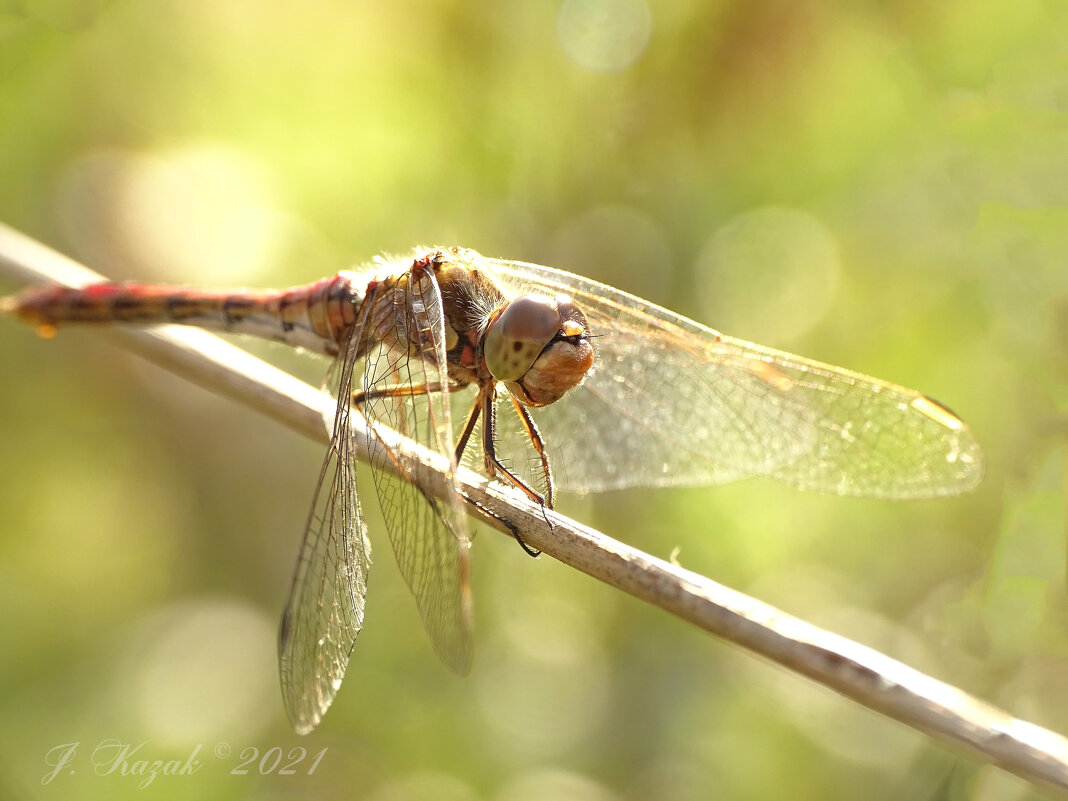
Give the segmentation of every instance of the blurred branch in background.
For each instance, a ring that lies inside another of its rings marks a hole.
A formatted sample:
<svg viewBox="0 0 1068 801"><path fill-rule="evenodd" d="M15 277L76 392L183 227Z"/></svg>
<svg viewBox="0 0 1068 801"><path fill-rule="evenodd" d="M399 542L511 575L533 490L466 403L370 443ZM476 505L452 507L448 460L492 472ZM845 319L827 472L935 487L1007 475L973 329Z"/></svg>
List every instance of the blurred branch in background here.
<svg viewBox="0 0 1068 801"><path fill-rule="evenodd" d="M970 755L1068 798L1068 741L1060 735L1023 721L869 648L820 629L704 577L648 555L553 512L546 512L519 495L462 468L458 481L467 496L516 528L525 542L564 563L764 657ZM329 399L321 392L203 331L162 325L144 330L110 328L100 332L124 347L196 383L257 410L311 438L327 442L324 414L333 417ZM76 286L104 279L86 268L6 226L0 225L0 272L17 283L52 282ZM414 446L399 438L389 443L409 459L427 459ZM367 441L360 431L360 456L366 459ZM438 471L437 483L445 486L438 462L431 460ZM508 531L502 523L493 521L498 530Z"/></svg>

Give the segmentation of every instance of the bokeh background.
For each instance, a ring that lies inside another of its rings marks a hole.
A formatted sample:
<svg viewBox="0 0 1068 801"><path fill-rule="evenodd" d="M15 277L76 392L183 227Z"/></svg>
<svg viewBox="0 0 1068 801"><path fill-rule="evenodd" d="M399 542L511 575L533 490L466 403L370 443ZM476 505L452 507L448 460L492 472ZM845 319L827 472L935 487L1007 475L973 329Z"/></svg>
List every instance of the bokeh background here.
<svg viewBox="0 0 1068 801"><path fill-rule="evenodd" d="M1068 5L1038 0L920 2L559 0L527 3L198 0L11 0L0 5L0 219L116 278L256 286L298 284L416 244L453 244L591 275L732 334L914 386L948 404L970 423L988 455L988 476L978 491L961 499L891 504L811 495L758 479L724 487L562 498L561 510L622 539L880 650L1043 725L1068 733L1068 599L1065 587L1065 424L1068 335ZM534 562L504 537L483 530L473 552L478 648L472 676L458 680L433 655L366 493L376 555L366 624L338 700L320 730L303 739L288 730L276 681L275 633L322 448L118 350L91 332L70 330L47 342L9 320L0 324L0 796L14 798L497 799L1026 798L1029 787L544 558ZM195 775L156 778L100 774L115 742L129 744L134 760L200 760ZM326 364L283 348L252 346L279 364L317 382ZM291 748L309 755L280 776ZM72 743L71 764L50 771Z"/></svg>

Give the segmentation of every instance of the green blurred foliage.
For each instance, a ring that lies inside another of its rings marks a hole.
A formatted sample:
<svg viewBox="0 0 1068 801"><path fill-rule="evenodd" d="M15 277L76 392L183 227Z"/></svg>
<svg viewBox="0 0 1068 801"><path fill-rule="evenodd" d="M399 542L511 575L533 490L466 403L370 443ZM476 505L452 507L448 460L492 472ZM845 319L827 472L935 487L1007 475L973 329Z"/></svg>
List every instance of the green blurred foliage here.
<svg viewBox="0 0 1068 801"><path fill-rule="evenodd" d="M696 570L911 664L1043 725L1068 732L1065 488L1068 325L1068 5L1027 0L856 3L802 2L380 3L171 0L10 0L0 4L0 219L117 278L264 286L308 281L378 254L449 243L592 275L731 333L916 387L946 402L971 424L988 455L988 477L977 493L959 499L895 504L808 495L758 479L725 487L562 499L561 509L623 540ZM798 678L759 662L545 558L535 562L496 534L481 534L472 553L479 648L472 677L457 680L433 656L368 500L376 556L366 625L338 701L319 732L300 741L287 729L275 680L274 630L321 455L318 447L118 351L93 332L64 331L52 342L0 320L0 711L0 796L32 798L544 798L1020 798L1027 789ZM138 778L96 774L90 752L108 739L143 746L140 757L184 762L199 743L200 771L138 788ZM253 764L234 776L243 748L308 750L294 777ZM325 365L275 347L257 349L313 381ZM58 745L81 743L72 768L43 783Z"/></svg>

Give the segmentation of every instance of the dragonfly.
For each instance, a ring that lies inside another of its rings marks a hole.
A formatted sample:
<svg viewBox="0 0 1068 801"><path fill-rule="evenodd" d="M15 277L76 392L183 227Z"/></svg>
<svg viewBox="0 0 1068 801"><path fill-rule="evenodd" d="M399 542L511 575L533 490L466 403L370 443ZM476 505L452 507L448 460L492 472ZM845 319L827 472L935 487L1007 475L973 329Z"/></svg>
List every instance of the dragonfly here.
<svg viewBox="0 0 1068 801"><path fill-rule="evenodd" d="M972 490L983 477L983 453L969 429L949 408L916 391L845 369L727 336L638 297L572 273L528 263L487 258L468 248L419 249L410 257L376 260L361 271L344 271L308 285L281 290L224 290L137 283L101 283L78 289L34 286L0 302L0 309L49 334L64 323L186 324L264 337L333 357L323 386L336 401L329 446L315 491L279 633L280 675L284 704L295 731L306 734L318 725L337 694L363 622L371 551L356 483L354 432L361 427L373 443L370 464L389 539L435 650L454 671L466 675L472 665L472 610L468 577L468 500L455 481L460 465L473 467L546 508L553 508L557 490L600 491L631 487L705 485L762 475L803 490L880 499L911 499L950 496ZM447 459L447 485L442 497L433 496L381 433L385 426Z"/></svg>

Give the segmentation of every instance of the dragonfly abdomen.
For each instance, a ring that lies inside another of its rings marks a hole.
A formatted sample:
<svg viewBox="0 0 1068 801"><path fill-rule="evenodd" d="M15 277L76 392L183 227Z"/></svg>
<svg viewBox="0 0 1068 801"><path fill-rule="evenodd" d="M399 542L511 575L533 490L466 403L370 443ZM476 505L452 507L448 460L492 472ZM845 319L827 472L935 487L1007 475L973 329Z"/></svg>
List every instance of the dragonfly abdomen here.
<svg viewBox="0 0 1068 801"><path fill-rule="evenodd" d="M132 283L100 283L77 289L59 286L34 287L5 300L2 309L45 330L67 323L183 324L266 338L332 355L338 353L338 344L354 322L362 295L346 272L310 284L283 290L231 290L209 291L191 287Z"/></svg>

